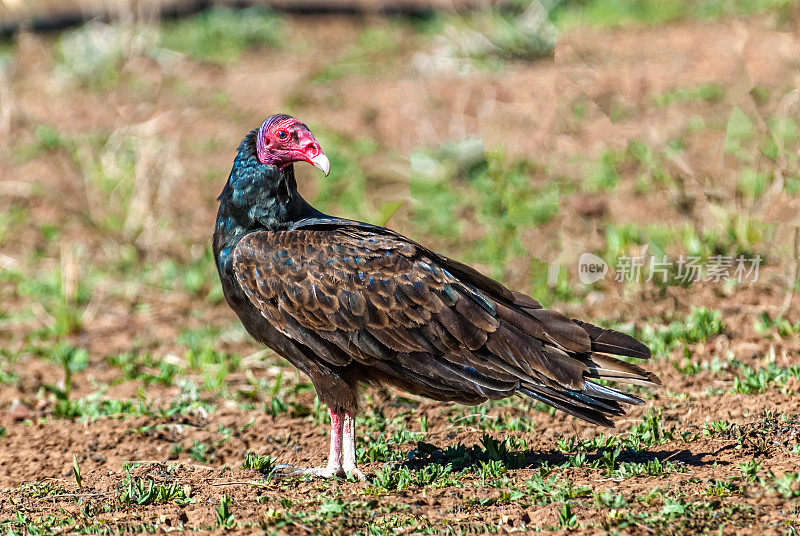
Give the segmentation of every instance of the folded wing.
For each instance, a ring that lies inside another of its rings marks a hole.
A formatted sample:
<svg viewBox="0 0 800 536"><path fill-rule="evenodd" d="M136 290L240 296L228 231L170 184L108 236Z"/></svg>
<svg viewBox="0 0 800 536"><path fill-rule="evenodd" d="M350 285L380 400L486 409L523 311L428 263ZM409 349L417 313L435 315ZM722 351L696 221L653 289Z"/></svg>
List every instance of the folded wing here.
<svg viewBox="0 0 800 536"><path fill-rule="evenodd" d="M511 291L469 267L435 253L386 229L344 220L325 220L278 232L262 231L249 234L237 244L232 257L236 278L250 300L275 327L289 337L311 348L316 356L334 368L355 365L369 372L366 381L384 381L434 399L472 403L507 397L518 391L590 422L612 425L607 416L624 414L621 404L639 404L641 399L591 381L597 379L644 385L659 385L658 378L643 369L608 354L648 359L650 353L646 346L624 334L572 320L556 312L544 309L533 298Z"/></svg>

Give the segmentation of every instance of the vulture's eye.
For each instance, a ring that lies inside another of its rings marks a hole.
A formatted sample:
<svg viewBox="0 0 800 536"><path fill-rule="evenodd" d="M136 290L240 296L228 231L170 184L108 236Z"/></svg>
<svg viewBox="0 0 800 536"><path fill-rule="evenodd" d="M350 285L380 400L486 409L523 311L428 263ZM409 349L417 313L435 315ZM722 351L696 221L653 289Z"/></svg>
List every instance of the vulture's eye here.
<svg viewBox="0 0 800 536"><path fill-rule="evenodd" d="M286 139L288 136L287 132L284 130L279 130L277 133L277 137L282 140Z"/></svg>

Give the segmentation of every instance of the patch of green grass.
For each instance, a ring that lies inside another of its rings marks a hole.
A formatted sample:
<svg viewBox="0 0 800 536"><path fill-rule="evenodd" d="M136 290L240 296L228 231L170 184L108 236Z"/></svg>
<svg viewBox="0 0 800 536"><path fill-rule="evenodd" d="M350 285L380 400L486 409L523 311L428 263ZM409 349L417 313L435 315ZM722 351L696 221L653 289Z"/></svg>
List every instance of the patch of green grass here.
<svg viewBox="0 0 800 536"><path fill-rule="evenodd" d="M102 392L97 392L80 399L70 400L58 400L53 409L53 415L58 418L93 420L106 417L118 417L129 418L145 416L149 417L170 418L175 416L203 412L207 413L214 410L214 406L200 398L197 388L192 382L184 377L177 382L182 391L165 407L156 407L152 404L143 400L124 400L103 398Z"/></svg>
<svg viewBox="0 0 800 536"><path fill-rule="evenodd" d="M140 381L147 385L151 383L160 383L166 385L172 385L176 375L181 372L181 368L176 365L166 361L158 359L154 359L149 353L140 354L133 352L108 356L107 355L106 360L110 365L122 368L122 377L118 381L135 380Z"/></svg>
<svg viewBox="0 0 800 536"><path fill-rule="evenodd" d="M667 357L674 350L683 346L685 357L689 357L691 350L688 346L706 341L725 332L726 324L722 317L721 311L700 307L693 307L684 319L674 321L660 328L650 322L633 335L646 342L650 348L653 355L657 357Z"/></svg>
<svg viewBox="0 0 800 536"><path fill-rule="evenodd" d="M611 190L615 189L618 185L620 181L620 174L618 170L621 158L620 153L607 150L602 153L600 159L587 176L585 187L588 191Z"/></svg>
<svg viewBox="0 0 800 536"><path fill-rule="evenodd" d="M160 504L171 502L183 506L194 502L184 487L176 482L163 483L157 482L151 477L131 476L128 471L119 486L117 497L121 503L133 504L141 506L145 505Z"/></svg>
<svg viewBox="0 0 800 536"><path fill-rule="evenodd" d="M757 277L759 269L769 262L765 252L775 234L776 226L732 212L725 216L717 229L706 229L700 232L689 224L673 226L627 224L608 224L605 229L606 244L601 256L616 271L615 278L620 281L631 282L644 282L649 280L660 286L689 286L700 281L744 283L751 282Z"/></svg>
<svg viewBox="0 0 800 536"><path fill-rule="evenodd" d="M733 441L737 450L756 456L771 456L777 452L797 452L797 436L800 431L800 417L783 413L779 415L765 408L754 420L744 423L712 423L714 426L704 427L703 434Z"/></svg>
<svg viewBox="0 0 800 536"><path fill-rule="evenodd" d="M226 378L228 374L238 369L242 358L237 354L228 353L217 350L216 344L221 332L220 328L212 327L207 327L197 330L184 330L178 338L179 343L188 347L185 356L188 368L201 371L204 378L204 386L211 391L223 390L227 388Z"/></svg>
<svg viewBox="0 0 800 536"><path fill-rule="evenodd" d="M246 50L258 47L279 48L284 42L284 35L281 18L271 11L262 7L252 7L245 9L234 9L226 7L215 7L193 17L183 18L163 25L160 45L164 48L180 52L199 60L227 63L236 59Z"/></svg>
<svg viewBox="0 0 800 536"><path fill-rule="evenodd" d="M62 34L57 45L57 59L56 75L73 80L94 90L106 90L117 84L126 58L129 52L126 46L132 37L130 28L126 30L121 24L107 24L94 21ZM155 43L156 37L155 30L151 28L141 35L149 48Z"/></svg>
<svg viewBox="0 0 800 536"><path fill-rule="evenodd" d="M790 115L762 118L767 128L755 127L762 121L760 117L755 120L749 116L739 107L734 107L727 122L724 149L738 165L737 192L745 198L753 200L754 204L770 190L777 177L781 177L783 191L790 195L797 195L800 191L800 178L794 171L800 163L798 152L800 137L797 119Z"/></svg>
<svg viewBox="0 0 800 536"><path fill-rule="evenodd" d="M543 467L538 470L531 479L526 480L525 485L525 497L534 504L541 505L563 502L565 503L573 499L584 497L588 497L591 493L591 489L583 486L576 486L570 479L551 472L551 470Z"/></svg>
<svg viewBox="0 0 800 536"><path fill-rule="evenodd" d="M784 338L800 333L800 321L793 324L781 315L779 315L773 319L767 312L761 312L754 323L754 327L760 334L766 338L772 338L775 333Z"/></svg>
<svg viewBox="0 0 800 536"><path fill-rule="evenodd" d="M245 458L242 464L242 468L255 470L268 475L275 469L275 459L266 455L262 456L250 451L245 454Z"/></svg>
<svg viewBox="0 0 800 536"><path fill-rule="evenodd" d="M493 277L502 279L507 265L515 258L528 257L522 243L523 235L536 227L547 223L559 213L559 196L569 189L567 185L554 180L547 180L542 187L534 186L534 179L544 176L544 170L528 161L510 158L501 151L486 151L479 140L465 140L456 143L446 144L434 151L420 151L411 156L412 173L410 181L410 190L414 203L414 223L421 234L433 234L446 239L455 247L470 242L463 237L471 221L478 224L483 233L465 253L465 261L483 263L489 266Z"/></svg>
<svg viewBox="0 0 800 536"><path fill-rule="evenodd" d="M677 434L675 426L665 427L662 421L661 410L652 410L643 417L642 421L634 425L628 433L623 435L613 435L599 434L592 439L582 440L574 436L568 436L558 439L556 443L561 452L572 455L563 467L591 467L603 470L607 475L615 475L620 478L627 478L635 476L655 476L670 472L683 472L685 468L671 462L662 462L657 458L651 458L641 461L641 450L662 444L674 440Z"/></svg>
<svg viewBox="0 0 800 536"><path fill-rule="evenodd" d="M342 57L336 60L326 63L320 71L311 78L313 83L324 85L349 76L379 76L387 71L392 64L392 59L408 37L402 30L402 26L394 24L386 24L376 27L368 27L360 35L357 43L348 49Z"/></svg>
<svg viewBox="0 0 800 536"><path fill-rule="evenodd" d="M698 533L707 533L729 524L740 524L745 523L753 517L752 507L745 505L733 504L716 499L711 501L691 501L681 497L676 498L664 497L660 509L649 509L642 512L616 509L611 511L605 522L608 526L623 529L635 526L645 526L649 527L658 533L675 534Z"/></svg>
<svg viewBox="0 0 800 536"><path fill-rule="evenodd" d="M5 385L12 385L16 384L19 380L19 374L13 371L7 370L0 370L0 384ZM6 366L5 362L2 366Z"/></svg>
<svg viewBox="0 0 800 536"><path fill-rule="evenodd" d="M271 384L264 378L256 378L248 373L248 380L255 390L248 393L239 390L239 394L255 400L265 396L268 400L263 403L264 412L274 417L282 413L288 413L293 417L304 417L309 416L313 413L313 409L296 400L291 400L301 393L314 389L310 383L285 383L283 374L281 370ZM258 394L264 391L264 395Z"/></svg>
<svg viewBox="0 0 800 536"><path fill-rule="evenodd" d="M102 400L93 395L85 398L73 400L66 399L57 401L53 411L55 417L68 419L83 418L91 421L102 417L126 415L131 417L156 414L151 406L141 401L110 399Z"/></svg>
<svg viewBox="0 0 800 536"><path fill-rule="evenodd" d="M741 486L732 480L714 480L709 487L705 490L705 494L712 497L723 498L728 497L734 494L741 492Z"/></svg>
<svg viewBox="0 0 800 536"><path fill-rule="evenodd" d="M780 367L774 361L770 360L765 367L757 368L753 368L744 364L739 371L739 376L735 377L732 392L746 394L755 394L765 392L774 385L783 386L789 378L800 378L800 366Z"/></svg>
<svg viewBox="0 0 800 536"><path fill-rule="evenodd" d="M347 534L360 532L373 535L384 535L396 534L399 528L408 527L422 533L432 526L425 518L411 519L407 516L409 507L404 505L389 504L383 505L376 500L356 501L345 501L339 495L332 498L316 496L303 503L300 511L290 511L286 509L270 509L263 518L262 526L292 532L299 530L313 534ZM398 516L400 512L407 515Z"/></svg>
<svg viewBox="0 0 800 536"><path fill-rule="evenodd" d="M692 361L690 357L684 357L682 362L673 361L673 367L685 376L693 376L703 371L709 371L716 375L722 372L739 366L739 362L734 359L730 359L723 361L716 357L711 360L704 360L700 362Z"/></svg>
<svg viewBox="0 0 800 536"><path fill-rule="evenodd" d="M695 101L699 101L705 103L716 103L722 101L725 95L725 90L722 86L713 83L709 83L691 88L678 88L668 92L656 96L652 99L656 105L662 107L674 104Z"/></svg>
<svg viewBox="0 0 800 536"><path fill-rule="evenodd" d="M18 491L27 496L38 498L42 498L66 493L65 488L57 482L47 481L36 481L20 485L17 489Z"/></svg>
<svg viewBox="0 0 800 536"><path fill-rule="evenodd" d="M530 177L539 171L527 161L512 162L501 152L490 152L487 156L487 171L472 178L470 185L484 202L478 204L477 214L479 221L485 229L485 234L473 252L476 259L492 266L494 277L501 277L504 272L504 266L510 261L509 254L517 256L526 256L521 240L522 235L526 230L545 224L559 213L559 186L555 181L549 182L542 188L532 188Z"/></svg>
<svg viewBox="0 0 800 536"><path fill-rule="evenodd" d="M739 464L739 469L740 467L742 477L747 480L752 481L756 481L758 473L762 467L762 463L754 459L750 459L743 463Z"/></svg>
<svg viewBox="0 0 800 536"><path fill-rule="evenodd" d="M665 165L669 152L679 152L683 149L679 146L668 147L662 150L658 150L636 139L630 139L626 148L621 151L607 150L602 153L599 160L589 163L589 167L583 186L584 190L591 192L617 189L623 176L636 175L636 193L641 194L651 192L657 185L671 186L674 181L667 171Z"/></svg>
<svg viewBox="0 0 800 536"><path fill-rule="evenodd" d="M27 208L16 205L12 205L6 210L0 212L0 243L3 243L15 230L28 223L29 221Z"/></svg>
<svg viewBox="0 0 800 536"><path fill-rule="evenodd" d="M85 310L92 295L94 276L86 274L80 263L81 252L64 252L60 268L37 274L35 278L23 277L18 280L16 291L20 297L26 298L42 307L47 316L48 328L35 335L48 339L55 338L59 339L79 332L82 327Z"/></svg>
<svg viewBox="0 0 800 536"><path fill-rule="evenodd" d="M637 24L655 25L673 21L692 19L715 19L733 15L746 15L764 11L776 12L785 18L788 14L792 4L790 0L615 0L569 0L557 4L551 15L557 27L563 29L579 26L597 26L604 27Z"/></svg>
<svg viewBox="0 0 800 536"><path fill-rule="evenodd" d="M734 154L742 160L749 160L752 158L745 153L743 146L755 136L755 129L753 121L738 107L734 107L728 120L726 128L726 136L724 144L725 153Z"/></svg>
<svg viewBox="0 0 800 536"><path fill-rule="evenodd" d="M482 474L484 478L497 478L505 469L515 469L525 466L526 462L525 452L517 449L514 438L507 438L502 441L495 440L491 436L484 434L479 445L474 445L470 447L460 444L443 449L439 449L432 445L423 442L419 442L416 449L409 453L406 465L409 469L422 468L434 465L451 468L448 472L459 472L467 470Z"/></svg>
<svg viewBox="0 0 800 536"><path fill-rule="evenodd" d="M457 478L452 476L452 465L431 464L423 467L418 470L413 470L406 466L394 467L385 467L376 471L372 487L373 491L402 491L413 486L422 488L427 486L440 487L454 486L458 484Z"/></svg>
<svg viewBox="0 0 800 536"><path fill-rule="evenodd" d="M762 479L762 485L769 487L776 493L786 499L794 499L800 497L800 472L786 472L779 476L774 475L772 472L769 472L766 479Z"/></svg>
<svg viewBox="0 0 800 536"><path fill-rule="evenodd" d="M224 298L210 244L206 244L199 255L186 261L179 261L168 257L160 262L148 278L157 286L164 289L185 291L192 295L209 301L216 304L221 302Z"/></svg>
<svg viewBox="0 0 800 536"><path fill-rule="evenodd" d="M551 56L554 52L558 32L553 25L543 4L535 2L497 8L467 11L463 14L439 14L425 25L425 33L437 35L446 55L452 58L471 60L473 65L480 68L498 69L505 60L532 61Z"/></svg>
<svg viewBox="0 0 800 536"><path fill-rule="evenodd" d="M401 460L405 457L404 453L396 448L405 444L417 442L422 439L423 434L407 431L409 430L400 430L393 433L383 432L374 437L370 437L369 440L359 441L356 448L356 455L358 463L365 463L395 461Z"/></svg>
<svg viewBox="0 0 800 536"><path fill-rule="evenodd" d="M558 512L558 522L560 528L567 529L575 529L579 527L577 515L573 513L569 502L565 502L561 507Z"/></svg>
<svg viewBox="0 0 800 536"><path fill-rule="evenodd" d="M213 449L207 444L198 440L194 440L193 444L187 451L190 458L200 463L209 463L214 457Z"/></svg>
<svg viewBox="0 0 800 536"><path fill-rule="evenodd" d="M743 196L754 199L758 199L764 195L773 179L766 173L757 171L750 167L744 167L741 171L737 180L737 191Z"/></svg>

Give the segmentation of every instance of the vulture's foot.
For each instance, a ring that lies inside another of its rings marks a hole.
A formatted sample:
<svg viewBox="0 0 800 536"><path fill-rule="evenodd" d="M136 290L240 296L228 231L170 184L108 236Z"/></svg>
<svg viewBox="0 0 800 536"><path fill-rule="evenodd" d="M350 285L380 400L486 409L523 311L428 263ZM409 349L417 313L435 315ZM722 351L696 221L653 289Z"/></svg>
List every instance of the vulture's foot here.
<svg viewBox="0 0 800 536"><path fill-rule="evenodd" d="M361 481L366 481L368 477L356 466L355 439L355 421L353 416L350 412L329 410L331 420L330 451L328 465L324 467L303 468L287 465L280 465L276 467L276 474L284 476L309 476L326 479L337 477L344 478L351 476Z"/></svg>
<svg viewBox="0 0 800 536"><path fill-rule="evenodd" d="M274 476L279 477L284 477L307 476L323 479L336 478L346 478L351 477L365 482L367 479L363 472L354 466L347 469L340 467L334 467L328 466L324 467L302 468L290 465L282 465L276 466Z"/></svg>
<svg viewBox="0 0 800 536"><path fill-rule="evenodd" d="M347 477L344 471L340 466L339 468L333 467L314 467L312 468L298 468L291 472L288 476L309 476L317 478L326 479L341 477Z"/></svg>

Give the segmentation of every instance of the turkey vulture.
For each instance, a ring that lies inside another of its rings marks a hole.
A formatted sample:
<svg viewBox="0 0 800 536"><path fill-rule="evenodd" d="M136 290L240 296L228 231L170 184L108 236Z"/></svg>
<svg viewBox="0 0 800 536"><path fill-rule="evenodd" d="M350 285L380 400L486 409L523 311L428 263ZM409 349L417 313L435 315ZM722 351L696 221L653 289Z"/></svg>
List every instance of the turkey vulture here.
<svg viewBox="0 0 800 536"><path fill-rule="evenodd" d="M649 386L661 384L656 375L612 355L644 359L651 357L647 346L627 335L575 320L541 306L535 299L507 288L466 265L442 255L391 230L371 224L329 216L313 208L298 192L292 163L304 160L328 174L329 161L307 126L288 115L273 115L241 141L227 183L218 199L220 203L213 240L215 259L227 302L254 338L271 348L311 378L321 402L328 406L331 420L330 456L327 467L297 471L324 477L352 474L364 479L355 462L354 417L358 407L359 386L370 383L391 385L427 398L473 405L521 393L594 424L612 426L609 416L624 415L622 404L642 404L641 399L592 380L604 380Z"/></svg>

